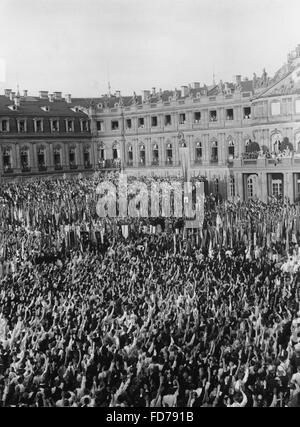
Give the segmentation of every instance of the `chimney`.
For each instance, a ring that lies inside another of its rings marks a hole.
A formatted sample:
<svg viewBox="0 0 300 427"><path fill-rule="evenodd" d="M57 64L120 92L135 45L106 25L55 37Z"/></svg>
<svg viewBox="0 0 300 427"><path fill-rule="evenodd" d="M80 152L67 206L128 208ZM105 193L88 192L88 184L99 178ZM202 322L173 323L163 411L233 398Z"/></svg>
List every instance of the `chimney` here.
<svg viewBox="0 0 300 427"><path fill-rule="evenodd" d="M240 85L242 80L242 76L241 75L237 75L235 76L236 80L236 84L239 85Z"/></svg>
<svg viewBox="0 0 300 427"><path fill-rule="evenodd" d="M20 107L20 96L18 95L16 96L15 96L14 100L14 104L16 107Z"/></svg>
<svg viewBox="0 0 300 427"><path fill-rule="evenodd" d="M54 92L54 99L57 100L62 100L62 92Z"/></svg>
<svg viewBox="0 0 300 427"><path fill-rule="evenodd" d="M10 100L13 101L15 96L15 92L12 92L11 90L10 95Z"/></svg>
<svg viewBox="0 0 300 427"><path fill-rule="evenodd" d="M181 97L185 97L188 96L189 90L188 91L188 86L181 86Z"/></svg>
<svg viewBox="0 0 300 427"><path fill-rule="evenodd" d="M68 103L72 103L71 94L66 94L65 97L65 101Z"/></svg>
<svg viewBox="0 0 300 427"><path fill-rule="evenodd" d="M191 84L192 88L193 89L199 89L200 87L200 82L194 82Z"/></svg>
<svg viewBox="0 0 300 427"><path fill-rule="evenodd" d="M24 90L23 93L23 97L28 97L28 90Z"/></svg>
<svg viewBox="0 0 300 427"><path fill-rule="evenodd" d="M4 90L4 94L6 97L10 97L10 92L11 94L12 89L6 89Z"/></svg>
<svg viewBox="0 0 300 427"><path fill-rule="evenodd" d="M156 95L156 89L154 86L152 89L152 94L153 96Z"/></svg>
<svg viewBox="0 0 300 427"><path fill-rule="evenodd" d="M50 102L54 102L54 94L50 94L48 95L49 101Z"/></svg>
<svg viewBox="0 0 300 427"><path fill-rule="evenodd" d="M48 91L39 91L39 98L43 99L47 99L48 97Z"/></svg>
<svg viewBox="0 0 300 427"><path fill-rule="evenodd" d="M143 101L145 102L148 98L150 95L150 91L148 90L144 90L142 91L143 97Z"/></svg>

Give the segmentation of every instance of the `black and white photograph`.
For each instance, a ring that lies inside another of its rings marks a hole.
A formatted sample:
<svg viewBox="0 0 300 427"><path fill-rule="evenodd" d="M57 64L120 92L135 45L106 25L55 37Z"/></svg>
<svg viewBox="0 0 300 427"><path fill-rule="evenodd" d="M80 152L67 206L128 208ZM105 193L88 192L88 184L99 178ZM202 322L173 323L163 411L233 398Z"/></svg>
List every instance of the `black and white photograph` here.
<svg viewBox="0 0 300 427"><path fill-rule="evenodd" d="M300 407L300 0L0 0L0 407L99 407L107 424L173 423L199 424L202 407Z"/></svg>

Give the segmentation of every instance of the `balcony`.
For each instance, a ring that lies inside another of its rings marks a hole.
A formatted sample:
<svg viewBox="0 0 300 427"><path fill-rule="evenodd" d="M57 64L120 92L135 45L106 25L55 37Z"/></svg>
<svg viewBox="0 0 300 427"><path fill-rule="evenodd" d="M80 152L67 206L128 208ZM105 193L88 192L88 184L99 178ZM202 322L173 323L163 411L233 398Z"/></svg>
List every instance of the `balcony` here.
<svg viewBox="0 0 300 427"><path fill-rule="evenodd" d="M120 159L103 159L98 162L98 170L113 169L119 169L121 164L120 161Z"/></svg>
<svg viewBox="0 0 300 427"><path fill-rule="evenodd" d="M76 164L71 164L69 165L70 169L74 170L78 169L78 165Z"/></svg>
<svg viewBox="0 0 300 427"><path fill-rule="evenodd" d="M27 166L23 166L21 169L22 173L27 173L31 172L31 168Z"/></svg>
<svg viewBox="0 0 300 427"><path fill-rule="evenodd" d="M84 165L84 169L88 169L88 170L92 169L92 164L90 162L86 162Z"/></svg>
<svg viewBox="0 0 300 427"><path fill-rule="evenodd" d="M4 169L4 174L13 174L14 172L13 168L9 166L5 166Z"/></svg>
<svg viewBox="0 0 300 427"><path fill-rule="evenodd" d="M44 172L47 171L47 166L43 165L39 165L38 168L38 169L40 172Z"/></svg>
<svg viewBox="0 0 300 427"><path fill-rule="evenodd" d="M218 157L211 157L210 162L212 164L218 164Z"/></svg>
<svg viewBox="0 0 300 427"><path fill-rule="evenodd" d="M54 169L58 171L63 169L63 166L59 164L55 164L57 165L54 165Z"/></svg>

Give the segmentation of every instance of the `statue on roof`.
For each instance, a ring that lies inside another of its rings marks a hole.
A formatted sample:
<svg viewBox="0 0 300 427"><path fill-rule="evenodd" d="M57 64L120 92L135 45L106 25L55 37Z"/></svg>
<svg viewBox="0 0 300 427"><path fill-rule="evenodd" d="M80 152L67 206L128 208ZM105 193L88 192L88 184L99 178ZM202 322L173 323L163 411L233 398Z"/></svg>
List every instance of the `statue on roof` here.
<svg viewBox="0 0 300 427"><path fill-rule="evenodd" d="M218 85L218 88L217 89L219 94L222 94L223 92L223 83L221 79Z"/></svg>
<svg viewBox="0 0 300 427"><path fill-rule="evenodd" d="M133 93L132 103L136 105L138 103L138 99L135 90Z"/></svg>
<svg viewBox="0 0 300 427"><path fill-rule="evenodd" d="M175 87L173 94L173 99L176 100L178 99L178 93L176 88Z"/></svg>
<svg viewBox="0 0 300 427"><path fill-rule="evenodd" d="M109 106L107 93L104 97L103 102L104 108L108 108Z"/></svg>
<svg viewBox="0 0 300 427"><path fill-rule="evenodd" d="M264 86L266 86L268 82L268 76L266 71L264 67L262 75L262 82Z"/></svg>

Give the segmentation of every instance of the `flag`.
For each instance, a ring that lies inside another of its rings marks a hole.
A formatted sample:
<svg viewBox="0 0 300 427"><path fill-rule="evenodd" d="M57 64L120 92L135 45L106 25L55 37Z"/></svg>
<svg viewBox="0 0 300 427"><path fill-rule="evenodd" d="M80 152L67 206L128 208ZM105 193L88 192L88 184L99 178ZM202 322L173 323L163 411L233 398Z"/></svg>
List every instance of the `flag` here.
<svg viewBox="0 0 300 427"><path fill-rule="evenodd" d="M122 234L125 239L127 239L129 234L129 229L127 224L125 225L123 225L121 226L122 230Z"/></svg>

